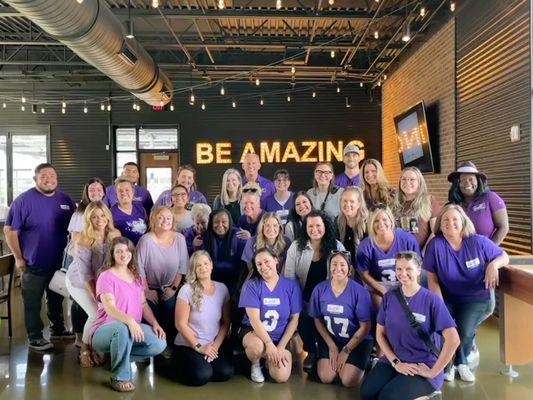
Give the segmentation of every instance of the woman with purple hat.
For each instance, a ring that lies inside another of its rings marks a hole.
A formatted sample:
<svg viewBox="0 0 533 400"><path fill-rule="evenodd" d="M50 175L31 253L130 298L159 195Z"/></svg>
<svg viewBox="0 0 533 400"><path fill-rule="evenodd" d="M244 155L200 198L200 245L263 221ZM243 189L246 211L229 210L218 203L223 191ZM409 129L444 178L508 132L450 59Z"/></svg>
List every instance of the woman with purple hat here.
<svg viewBox="0 0 533 400"><path fill-rule="evenodd" d="M470 161L465 161L457 170L448 176L448 181L452 183L449 191L448 198L451 203L458 204L463 208L475 227L476 233L485 236L498 245L503 241L509 230L509 225L507 212L505 204L502 198L497 194L489 189L486 175L478 170L474 163Z"/></svg>
<svg viewBox="0 0 533 400"><path fill-rule="evenodd" d="M491 292L499 283L498 269L507 264L509 259L507 254L486 237L475 233L474 226L460 205L446 204L437 218L435 226L436 235L428 244L423 262L423 267L428 273L429 288L443 298L452 316L456 322L461 341L455 355L454 364L445 375L445 379L449 381L454 380L456 369L462 381L475 382L475 376L469 367L467 357L472 348L477 326L482 322L491 311L493 304L491 297Z"/></svg>

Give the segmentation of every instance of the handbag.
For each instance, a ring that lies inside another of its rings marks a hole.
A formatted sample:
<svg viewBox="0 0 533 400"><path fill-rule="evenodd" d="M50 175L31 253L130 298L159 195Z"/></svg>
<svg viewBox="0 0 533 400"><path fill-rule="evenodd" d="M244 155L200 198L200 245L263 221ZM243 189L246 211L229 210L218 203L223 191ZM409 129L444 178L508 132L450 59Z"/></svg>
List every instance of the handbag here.
<svg viewBox="0 0 533 400"><path fill-rule="evenodd" d="M49 284L49 289L60 295L64 297L68 297L69 293L66 284L66 270L62 268L56 271L55 272Z"/></svg>
<svg viewBox="0 0 533 400"><path fill-rule="evenodd" d="M411 327L415 330L418 335L420 339L422 339L429 348L434 355L438 358L440 353L440 351L436 346L429 336L426 331L424 331L418 322L415 318L412 311L409 307L404 297L400 291L400 288L394 288L393 292L398 300L405 314L409 321Z"/></svg>

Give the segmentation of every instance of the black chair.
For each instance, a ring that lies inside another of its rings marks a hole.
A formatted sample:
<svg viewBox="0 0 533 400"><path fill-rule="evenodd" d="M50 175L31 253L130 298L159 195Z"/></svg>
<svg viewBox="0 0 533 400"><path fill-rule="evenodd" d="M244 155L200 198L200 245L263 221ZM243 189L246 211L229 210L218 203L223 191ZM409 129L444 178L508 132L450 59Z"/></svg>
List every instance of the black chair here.
<svg viewBox="0 0 533 400"><path fill-rule="evenodd" d="M7 316L0 316L0 320L8 320L8 329L9 337L12 338L12 327L11 304L11 296L13 284L12 285L15 266L15 259L12 253L1 257L0 258L0 279L3 280L5 276L9 276L8 281L8 285L6 289L5 286L1 292L0 290L0 304L7 303Z"/></svg>

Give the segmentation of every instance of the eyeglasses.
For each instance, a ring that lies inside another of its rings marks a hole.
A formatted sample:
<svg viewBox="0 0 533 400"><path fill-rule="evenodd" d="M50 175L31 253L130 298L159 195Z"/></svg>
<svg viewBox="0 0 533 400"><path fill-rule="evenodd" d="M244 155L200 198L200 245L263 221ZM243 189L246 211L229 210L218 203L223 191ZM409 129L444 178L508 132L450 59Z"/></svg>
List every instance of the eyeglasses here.
<svg viewBox="0 0 533 400"><path fill-rule="evenodd" d="M255 193L259 191L259 189L255 188L245 188L244 190L243 188L243 193Z"/></svg>
<svg viewBox="0 0 533 400"><path fill-rule="evenodd" d="M315 169L315 174L320 175L330 175L334 173L332 171L316 170Z"/></svg>

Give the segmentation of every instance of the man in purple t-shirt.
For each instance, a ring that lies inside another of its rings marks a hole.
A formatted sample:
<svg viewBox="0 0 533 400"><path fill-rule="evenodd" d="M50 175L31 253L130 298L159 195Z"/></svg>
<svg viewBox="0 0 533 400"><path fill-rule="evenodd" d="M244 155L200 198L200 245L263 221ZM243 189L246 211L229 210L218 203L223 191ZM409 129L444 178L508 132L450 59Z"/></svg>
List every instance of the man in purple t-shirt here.
<svg viewBox="0 0 533 400"><path fill-rule="evenodd" d="M335 178L335 184L340 187L345 188L351 186L358 186L360 178L359 164L360 160L360 150L358 146L354 144L350 143L344 148L343 155L343 161L345 165L345 169L342 173L338 174Z"/></svg>
<svg viewBox="0 0 533 400"><path fill-rule="evenodd" d="M260 170L261 166L260 160L258 155L254 153L247 153L243 159L242 168L245 173L243 177L242 182L243 186L248 182L254 182L258 183L262 190L261 199L262 201L271 195L275 193L276 189L272 181L259 175L258 172Z"/></svg>
<svg viewBox="0 0 533 400"><path fill-rule="evenodd" d="M68 225L76 206L72 199L65 193L57 189L57 174L54 166L47 163L36 166L34 175L35 187L28 190L18 196L11 205L4 229L6 241L15 258L17 268L22 271L21 283L24 308L24 318L31 349L38 350L45 350L53 348L52 344L43 338L43 323L40 316L42 299L45 289L47 297L47 311L48 317L51 322L51 339L74 338L73 333L65 331L62 310L62 296L50 290L48 286L56 270L60 269L62 258L62 253L67 243Z"/></svg>
<svg viewBox="0 0 533 400"><path fill-rule="evenodd" d="M147 215L149 215L154 204L150 192L143 187L137 184L140 176L138 164L131 162L126 162L123 167L122 176L131 182L134 186L134 194L133 201L141 203L146 212ZM106 195L104 200L109 209L118 203L115 185L111 185L106 188Z"/></svg>

